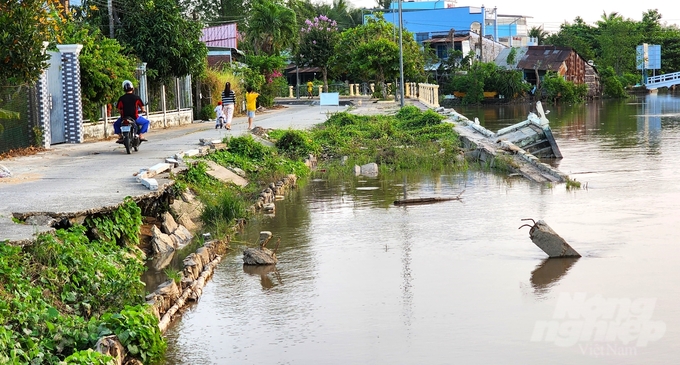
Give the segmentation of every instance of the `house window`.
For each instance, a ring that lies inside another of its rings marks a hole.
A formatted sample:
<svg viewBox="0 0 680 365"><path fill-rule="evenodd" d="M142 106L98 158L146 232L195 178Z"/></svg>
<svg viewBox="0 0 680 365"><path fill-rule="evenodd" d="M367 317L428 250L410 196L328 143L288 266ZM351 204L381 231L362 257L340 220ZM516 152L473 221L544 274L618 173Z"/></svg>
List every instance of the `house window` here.
<svg viewBox="0 0 680 365"><path fill-rule="evenodd" d="M423 32L419 33L416 33L416 41L417 43L421 43L429 38L429 33L427 32Z"/></svg>
<svg viewBox="0 0 680 365"><path fill-rule="evenodd" d="M437 45L436 47L437 57L441 59L447 59L448 57L448 50L446 45Z"/></svg>

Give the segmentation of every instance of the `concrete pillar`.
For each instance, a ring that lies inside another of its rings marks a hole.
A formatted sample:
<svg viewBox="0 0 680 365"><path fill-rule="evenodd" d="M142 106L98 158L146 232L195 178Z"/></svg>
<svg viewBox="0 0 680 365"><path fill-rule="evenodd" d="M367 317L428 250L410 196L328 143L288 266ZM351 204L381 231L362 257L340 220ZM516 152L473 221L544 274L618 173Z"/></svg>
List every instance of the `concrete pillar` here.
<svg viewBox="0 0 680 365"><path fill-rule="evenodd" d="M405 98L410 98L410 94L411 96L409 85L410 87L410 83L405 83L404 88Z"/></svg>
<svg viewBox="0 0 680 365"><path fill-rule="evenodd" d="M323 91L323 86L321 85L318 86L318 89L319 97Z"/></svg>
<svg viewBox="0 0 680 365"><path fill-rule="evenodd" d="M349 84L349 96L354 96L354 84Z"/></svg>
<svg viewBox="0 0 680 365"><path fill-rule="evenodd" d="M355 86L355 92L357 96L360 96L361 94L360 84L354 84Z"/></svg>
<svg viewBox="0 0 680 365"><path fill-rule="evenodd" d="M438 91L439 85L433 85L433 104L435 108L437 108L439 107L438 96Z"/></svg>
<svg viewBox="0 0 680 365"><path fill-rule="evenodd" d="M293 98L294 97L293 92L293 86L289 86L289 98Z"/></svg>
<svg viewBox="0 0 680 365"><path fill-rule="evenodd" d="M51 133L50 110L50 104L48 88L47 70L44 70L40 76L36 83L37 108L38 116L37 114L38 126L42 131L41 147L50 148L51 144Z"/></svg>
<svg viewBox="0 0 680 365"><path fill-rule="evenodd" d="M61 70L64 110L65 132L65 138L67 143L80 143L84 142L83 129L82 101L79 62L78 56L83 46L79 44L72 44L68 45L56 45L61 54L62 64Z"/></svg>
<svg viewBox="0 0 680 365"><path fill-rule="evenodd" d="M530 237L533 243L540 248L551 257L580 257L581 255L577 252L561 237L546 224L543 220L539 220L530 228Z"/></svg>
<svg viewBox="0 0 680 365"><path fill-rule="evenodd" d="M375 92L375 85L376 84L372 83L370 85L371 94Z"/></svg>

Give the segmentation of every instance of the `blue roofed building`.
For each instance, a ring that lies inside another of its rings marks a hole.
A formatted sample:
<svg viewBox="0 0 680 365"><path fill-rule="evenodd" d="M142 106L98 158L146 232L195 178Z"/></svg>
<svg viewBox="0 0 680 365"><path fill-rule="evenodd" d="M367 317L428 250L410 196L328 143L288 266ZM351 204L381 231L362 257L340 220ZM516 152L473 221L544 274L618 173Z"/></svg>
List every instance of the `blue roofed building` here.
<svg viewBox="0 0 680 365"><path fill-rule="evenodd" d="M468 6L456 6L456 2L451 0L443 0L439 1L402 1L402 16L404 29L413 33L417 42L421 44L425 41L452 31L458 34L474 33L492 41L511 47L515 47L532 45L528 36L527 16L519 15L507 15L499 13L498 8L492 8ZM386 20L398 26L398 1L392 1L390 9L374 11L382 11ZM491 61L496 57L491 57L487 61Z"/></svg>

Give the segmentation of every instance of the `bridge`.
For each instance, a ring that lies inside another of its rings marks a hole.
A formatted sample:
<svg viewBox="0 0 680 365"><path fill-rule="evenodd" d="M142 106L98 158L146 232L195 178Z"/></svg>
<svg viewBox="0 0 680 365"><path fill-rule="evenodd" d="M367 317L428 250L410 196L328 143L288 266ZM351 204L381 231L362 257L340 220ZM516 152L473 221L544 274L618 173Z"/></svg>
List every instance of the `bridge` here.
<svg viewBox="0 0 680 365"><path fill-rule="evenodd" d="M676 73L671 73L653 76L647 78L645 85L648 90L653 90L664 87L668 87L680 84L680 72L674 72Z"/></svg>

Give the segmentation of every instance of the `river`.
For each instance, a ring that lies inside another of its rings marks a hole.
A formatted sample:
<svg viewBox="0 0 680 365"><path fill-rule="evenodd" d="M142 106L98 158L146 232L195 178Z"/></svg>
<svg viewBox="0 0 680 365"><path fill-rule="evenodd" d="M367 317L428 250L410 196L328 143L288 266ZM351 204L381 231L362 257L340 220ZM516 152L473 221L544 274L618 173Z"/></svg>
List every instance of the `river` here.
<svg viewBox="0 0 680 365"><path fill-rule="evenodd" d="M651 95L626 101L598 101L576 106L546 106L553 131L564 158L552 164L582 183L582 189L568 191L563 184L551 186L482 171L449 174L429 172L387 175L374 179L331 180L320 174L304 182L278 203L275 217L261 216L251 221L216 271L199 302L183 314L166 333L168 341L167 364L675 364L680 354L680 167L680 98L670 95ZM543 219L584 256L579 259L549 259L531 241L523 218ZM268 230L281 240L276 270L243 268L241 253L244 242L254 243L260 230ZM493 131L525 119L530 105L458 109ZM410 197L461 195L462 200L398 208L391 203L405 192Z"/></svg>

